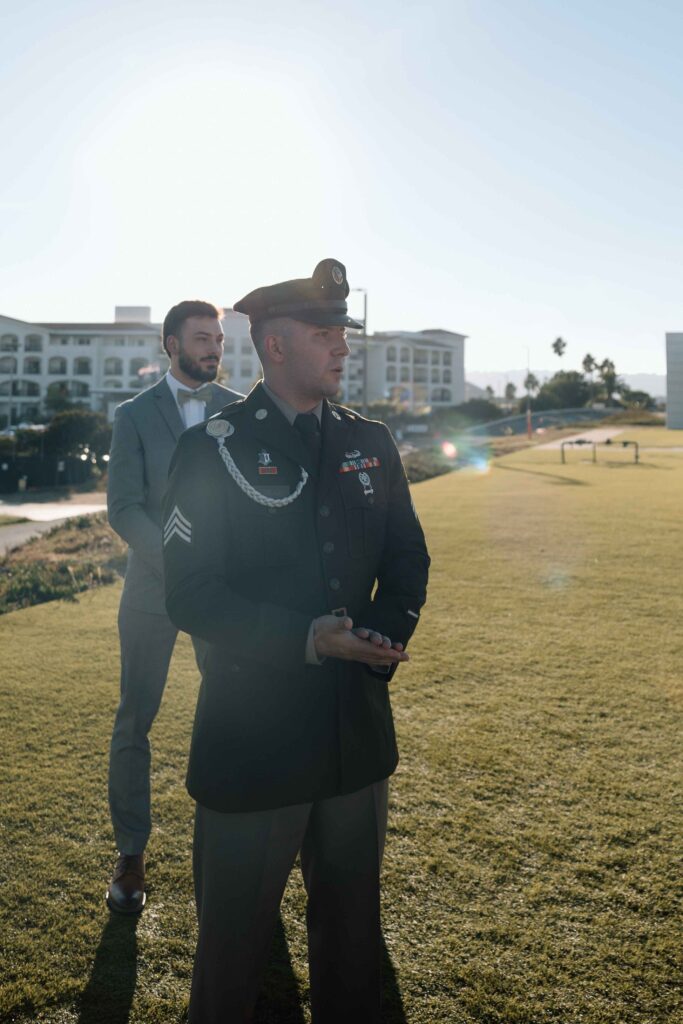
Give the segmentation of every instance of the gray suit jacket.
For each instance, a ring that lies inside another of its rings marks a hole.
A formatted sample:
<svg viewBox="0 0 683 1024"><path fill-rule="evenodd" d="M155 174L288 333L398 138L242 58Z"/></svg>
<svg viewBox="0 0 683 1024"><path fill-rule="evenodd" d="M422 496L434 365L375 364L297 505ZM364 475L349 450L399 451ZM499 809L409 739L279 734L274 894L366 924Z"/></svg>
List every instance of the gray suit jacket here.
<svg viewBox="0 0 683 1024"><path fill-rule="evenodd" d="M129 545L128 564L122 598L127 607L166 615L163 576L162 543L162 502L167 483L168 468L178 440L185 427L167 382L163 379L157 384L122 404L116 409L108 471L108 516L111 526ZM243 396L214 383L212 400L207 405L206 418Z"/></svg>

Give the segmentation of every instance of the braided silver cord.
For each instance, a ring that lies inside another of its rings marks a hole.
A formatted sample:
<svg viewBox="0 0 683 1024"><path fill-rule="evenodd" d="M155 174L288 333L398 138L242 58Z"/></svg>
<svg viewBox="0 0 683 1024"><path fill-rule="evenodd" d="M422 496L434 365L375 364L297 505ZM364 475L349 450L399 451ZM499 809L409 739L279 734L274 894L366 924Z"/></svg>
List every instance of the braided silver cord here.
<svg viewBox="0 0 683 1024"><path fill-rule="evenodd" d="M219 453L229 473L235 482L249 498L257 503L267 507L276 508L286 507L299 497L308 479L308 474L305 469L301 467L302 476L296 488L290 495L280 498L274 498L264 495L249 483L238 468L229 452L225 446L225 437L217 438Z"/></svg>

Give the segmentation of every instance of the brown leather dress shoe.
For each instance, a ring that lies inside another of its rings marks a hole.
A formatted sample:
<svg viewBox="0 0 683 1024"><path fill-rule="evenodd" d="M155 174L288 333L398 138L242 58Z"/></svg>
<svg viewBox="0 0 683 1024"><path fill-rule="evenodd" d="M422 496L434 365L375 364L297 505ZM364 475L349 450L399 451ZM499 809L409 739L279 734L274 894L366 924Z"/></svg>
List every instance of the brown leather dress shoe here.
<svg viewBox="0 0 683 1024"><path fill-rule="evenodd" d="M144 907L146 899L146 894L144 890L145 870L144 854L130 855L120 854L116 863L113 875L105 899L110 910L120 913L129 914L139 913Z"/></svg>

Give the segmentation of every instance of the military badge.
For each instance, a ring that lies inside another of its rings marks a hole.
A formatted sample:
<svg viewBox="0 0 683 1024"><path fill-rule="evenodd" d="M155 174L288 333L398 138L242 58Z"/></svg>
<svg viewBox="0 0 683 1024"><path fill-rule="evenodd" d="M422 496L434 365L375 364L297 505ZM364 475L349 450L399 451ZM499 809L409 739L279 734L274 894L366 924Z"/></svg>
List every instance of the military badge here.
<svg viewBox="0 0 683 1024"><path fill-rule="evenodd" d="M258 471L259 475L274 475L278 474L278 468L272 464L272 459L270 453L264 450L261 450L258 455Z"/></svg>
<svg viewBox="0 0 683 1024"><path fill-rule="evenodd" d="M222 438L230 436L236 431L233 425L227 421L222 419L212 419L207 422L206 427L206 433L210 436L216 438Z"/></svg>
<svg viewBox="0 0 683 1024"><path fill-rule="evenodd" d="M346 460L340 464L339 472L343 473L364 470L371 468L378 468L381 464L380 460L377 456L369 457L354 457L360 456L360 452L345 452Z"/></svg>
<svg viewBox="0 0 683 1024"><path fill-rule="evenodd" d="M192 527L191 523L182 513L177 505L175 505L164 527L163 534L163 543L165 547L174 535L182 541L188 544L192 543Z"/></svg>
<svg viewBox="0 0 683 1024"><path fill-rule="evenodd" d="M361 472L358 477L359 481L363 487L363 491L365 496L373 494L374 492L369 474L366 472Z"/></svg>
<svg viewBox="0 0 683 1024"><path fill-rule="evenodd" d="M331 272L333 280L338 286L342 284L344 279L344 275L342 269L338 266L334 266Z"/></svg>

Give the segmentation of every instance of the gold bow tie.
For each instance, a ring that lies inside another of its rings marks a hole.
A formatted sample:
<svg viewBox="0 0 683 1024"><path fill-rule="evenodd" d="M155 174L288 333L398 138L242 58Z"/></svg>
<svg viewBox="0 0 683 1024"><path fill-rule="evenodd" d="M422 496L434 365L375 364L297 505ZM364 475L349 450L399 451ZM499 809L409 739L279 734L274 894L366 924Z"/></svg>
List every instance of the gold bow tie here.
<svg viewBox="0 0 683 1024"><path fill-rule="evenodd" d="M178 403L181 407L190 400L196 400L207 403L211 400L212 394L212 387L211 383L206 383L194 391L178 389L177 394Z"/></svg>

